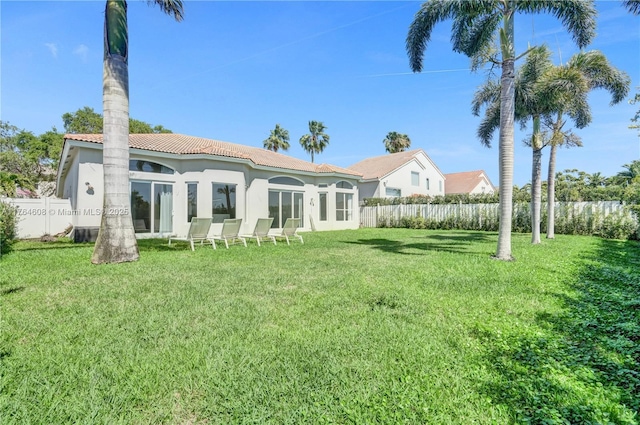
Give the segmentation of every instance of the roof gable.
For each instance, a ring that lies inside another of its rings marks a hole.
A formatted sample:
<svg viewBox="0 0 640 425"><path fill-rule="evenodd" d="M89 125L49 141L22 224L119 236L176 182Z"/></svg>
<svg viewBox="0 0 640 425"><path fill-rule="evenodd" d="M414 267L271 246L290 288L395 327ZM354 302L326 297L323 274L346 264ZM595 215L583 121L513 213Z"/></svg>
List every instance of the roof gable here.
<svg viewBox="0 0 640 425"><path fill-rule="evenodd" d="M445 194L455 194L470 193L480 184L484 182L495 190L493 185L483 170L476 170L474 171L445 174L446 179L445 182Z"/></svg>
<svg viewBox="0 0 640 425"><path fill-rule="evenodd" d="M424 163L425 159L429 163L440 173L439 169L422 149L416 149L414 150L401 152L368 158L361 161L348 167L349 169L362 174L364 180L379 180L392 173L411 161L418 161L423 167L428 165Z"/></svg>

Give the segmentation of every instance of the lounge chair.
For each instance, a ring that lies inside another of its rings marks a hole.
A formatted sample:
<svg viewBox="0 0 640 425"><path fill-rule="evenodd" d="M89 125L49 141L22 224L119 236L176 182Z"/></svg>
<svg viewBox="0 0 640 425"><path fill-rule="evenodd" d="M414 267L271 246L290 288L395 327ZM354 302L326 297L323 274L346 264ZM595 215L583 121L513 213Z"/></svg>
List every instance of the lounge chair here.
<svg viewBox="0 0 640 425"><path fill-rule="evenodd" d="M271 234L268 236L273 236L277 239L282 239L286 240L287 244L290 245L290 239L295 238L299 239L301 243L304 243L302 236L296 233L300 225L300 219L287 218L280 234Z"/></svg>
<svg viewBox="0 0 640 425"><path fill-rule="evenodd" d="M269 232L274 219L273 217L271 218L260 218L258 219L254 230L252 234L248 235L243 235L244 238L249 239L255 238L257 242L258 246L261 246L261 238L270 239L273 241L274 245L276 244L276 237L273 235L269 235Z"/></svg>
<svg viewBox="0 0 640 425"><path fill-rule="evenodd" d="M228 250L230 240L233 244L237 240L241 241L245 247L247 246L246 239L239 235L240 229L242 223L242 219L225 219L223 222L221 231L219 235L215 235L209 239L212 243L214 249L216 249L215 241L218 240L224 241L225 245Z"/></svg>
<svg viewBox="0 0 640 425"><path fill-rule="evenodd" d="M197 218L193 217L191 221L189 229L186 236L182 237L170 236L169 238L168 245L170 246L172 241L185 241L189 242L191 247L192 251L195 251L194 242L196 241L200 241L201 245L208 239L208 234L211 224L211 218Z"/></svg>

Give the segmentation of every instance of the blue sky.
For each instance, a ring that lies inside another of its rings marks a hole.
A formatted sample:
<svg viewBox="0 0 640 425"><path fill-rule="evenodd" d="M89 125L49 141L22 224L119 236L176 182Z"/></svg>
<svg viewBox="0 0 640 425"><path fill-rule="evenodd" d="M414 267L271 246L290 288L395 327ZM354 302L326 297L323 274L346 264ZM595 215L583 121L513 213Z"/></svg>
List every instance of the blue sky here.
<svg viewBox="0 0 640 425"><path fill-rule="evenodd" d="M423 74L411 74L404 45L408 28L421 3L398 1L259 1L185 1L185 21L178 23L143 1L130 1L129 6L129 28L130 116L154 125L161 124L174 132L260 147L277 122L289 131L292 140L288 155L309 160L297 141L308 131L308 120L323 121L332 140L316 161L345 167L367 157L385 154L382 141L389 130L409 134L413 148L423 148L443 173L485 169L494 184L498 184L497 132L493 148L482 147L475 134L480 118L472 116L469 105L476 88L486 79L486 72L470 73L468 58L451 50L449 21L437 25L427 48ZM61 114L89 106L102 113L103 1L1 1L1 76L0 119L40 135L55 125L62 132ZM589 96L594 120L588 128L576 131L583 139L584 147L559 150L557 170L576 168L590 173L617 174L623 164L640 158L639 132L627 128L638 106L625 102L612 107L608 93L595 91ZM632 81L630 99L640 87L640 18L632 16L616 1L599 1L597 36L589 48L603 51L613 65L628 73ZM555 53L556 64L578 51L556 18L543 15L523 15L516 18L516 40L520 53L529 45L547 43ZM531 180L531 151L522 144L527 132L516 131L515 183L521 186ZM543 177L549 152L545 149Z"/></svg>

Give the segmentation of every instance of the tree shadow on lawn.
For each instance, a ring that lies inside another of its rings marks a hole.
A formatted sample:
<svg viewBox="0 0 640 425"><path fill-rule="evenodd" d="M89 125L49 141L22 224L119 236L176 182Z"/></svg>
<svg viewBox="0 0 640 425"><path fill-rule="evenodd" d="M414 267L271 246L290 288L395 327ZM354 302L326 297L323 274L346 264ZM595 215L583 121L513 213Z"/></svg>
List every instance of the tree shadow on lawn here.
<svg viewBox="0 0 640 425"><path fill-rule="evenodd" d="M176 251L191 250L189 242L181 241L173 241L171 246L168 245L168 239L153 238L155 239L137 239L138 247L141 252L149 252ZM196 251L198 248L207 248L212 249L210 244L206 243L201 247L199 241L196 245Z"/></svg>
<svg viewBox="0 0 640 425"><path fill-rule="evenodd" d="M344 241L344 243L370 246L371 248L386 252L405 255L425 255L430 251L435 251L489 256L494 253L490 250L484 251L471 249L477 246L478 243L491 241L494 239L491 235L484 235L481 233L453 233L449 235L440 234L420 236L412 236L404 240L397 240L380 238L366 239L359 239L356 241Z"/></svg>
<svg viewBox="0 0 640 425"><path fill-rule="evenodd" d="M23 240L13 246L11 252L31 251L38 250L76 249L85 248L89 246L93 247L93 243L86 242L78 243L65 239L55 240L57 241L43 242L36 240Z"/></svg>
<svg viewBox="0 0 640 425"><path fill-rule="evenodd" d="M581 271L571 284L572 296L559 295L565 308L561 314L540 314L536 319L542 330L534 334L501 336L491 331L476 330L478 336L489 349L488 360L500 377L483 387L495 404L506 405L517 422L536 423L600 423L637 424L640 414L640 251L638 242L601 240L597 255L584 260Z"/></svg>

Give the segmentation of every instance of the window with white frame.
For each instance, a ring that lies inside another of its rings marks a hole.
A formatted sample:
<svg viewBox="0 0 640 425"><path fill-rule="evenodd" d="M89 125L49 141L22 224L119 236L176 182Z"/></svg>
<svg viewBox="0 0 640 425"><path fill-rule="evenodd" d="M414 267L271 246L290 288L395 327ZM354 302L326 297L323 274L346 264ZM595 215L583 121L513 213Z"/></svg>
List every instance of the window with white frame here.
<svg viewBox="0 0 640 425"><path fill-rule="evenodd" d="M336 221L351 221L353 214L353 194L349 193L338 192L336 195Z"/></svg>
<svg viewBox="0 0 640 425"><path fill-rule="evenodd" d="M386 187L385 192L385 196L390 197L400 197L401 195L401 189L397 188Z"/></svg>
<svg viewBox="0 0 640 425"><path fill-rule="evenodd" d="M191 222L192 218L197 217L197 183L187 183L187 222Z"/></svg>
<svg viewBox="0 0 640 425"><path fill-rule="evenodd" d="M213 183L212 200L212 218L214 223L220 223L224 221L224 219L232 219L236 218L236 184L220 183Z"/></svg>
<svg viewBox="0 0 640 425"><path fill-rule="evenodd" d="M426 178L426 189L429 190L430 188L430 182L429 178Z"/></svg>
<svg viewBox="0 0 640 425"><path fill-rule="evenodd" d="M327 213L327 193L319 193L319 217L320 221L327 221L328 214Z"/></svg>
<svg viewBox="0 0 640 425"><path fill-rule="evenodd" d="M419 186L419 172L411 172L411 182L412 186Z"/></svg>
<svg viewBox="0 0 640 425"><path fill-rule="evenodd" d="M439 190L441 193L443 189L442 188L442 182L443 181L439 180Z"/></svg>
<svg viewBox="0 0 640 425"><path fill-rule="evenodd" d="M269 189L268 196L269 217L273 217L274 219L271 228L282 228L288 218L295 218L300 219L300 223L301 227L304 226L303 219L304 197L303 192L284 190Z"/></svg>

